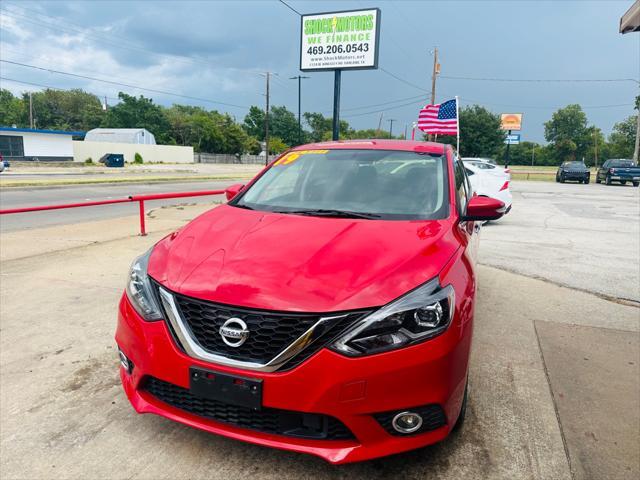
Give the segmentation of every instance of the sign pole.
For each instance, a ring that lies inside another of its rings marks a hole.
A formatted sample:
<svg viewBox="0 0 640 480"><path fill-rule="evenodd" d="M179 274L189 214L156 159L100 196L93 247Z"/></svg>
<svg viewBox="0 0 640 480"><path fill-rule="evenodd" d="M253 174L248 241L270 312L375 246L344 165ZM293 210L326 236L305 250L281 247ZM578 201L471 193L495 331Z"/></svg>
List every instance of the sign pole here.
<svg viewBox="0 0 640 480"><path fill-rule="evenodd" d="M336 141L339 140L340 122L339 118L340 104L341 73L341 69L336 69L334 72L334 89L333 112L333 131L332 140Z"/></svg>
<svg viewBox="0 0 640 480"><path fill-rule="evenodd" d="M509 165L509 152L511 141L509 137L510 137L512 130L508 130L507 139L508 139L507 144L505 156L505 167L506 169Z"/></svg>

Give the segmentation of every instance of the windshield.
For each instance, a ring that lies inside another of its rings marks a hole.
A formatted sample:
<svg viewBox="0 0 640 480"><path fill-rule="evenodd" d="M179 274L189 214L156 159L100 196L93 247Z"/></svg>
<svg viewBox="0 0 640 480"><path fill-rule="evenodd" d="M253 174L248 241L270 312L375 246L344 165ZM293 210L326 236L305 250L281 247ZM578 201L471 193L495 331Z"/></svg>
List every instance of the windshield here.
<svg viewBox="0 0 640 480"><path fill-rule="evenodd" d="M574 161L570 162L566 162L564 165L564 167L585 167L585 165L583 162L577 161Z"/></svg>
<svg viewBox="0 0 640 480"><path fill-rule="evenodd" d="M612 167L630 167L634 166L634 164L632 160L613 160L610 165Z"/></svg>
<svg viewBox="0 0 640 480"><path fill-rule="evenodd" d="M259 210L292 213L340 216L358 216L356 214L369 214L369 218L402 219L433 219L446 218L448 211L447 165L444 156L403 151L379 150L342 150L311 150L290 152L282 157L231 205Z"/></svg>

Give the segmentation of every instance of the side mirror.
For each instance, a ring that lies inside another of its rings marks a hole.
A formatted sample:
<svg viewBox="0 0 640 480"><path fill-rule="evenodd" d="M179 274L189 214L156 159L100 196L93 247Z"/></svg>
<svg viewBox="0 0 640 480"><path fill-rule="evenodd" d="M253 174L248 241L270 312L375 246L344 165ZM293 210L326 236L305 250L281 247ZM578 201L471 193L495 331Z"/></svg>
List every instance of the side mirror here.
<svg viewBox="0 0 640 480"><path fill-rule="evenodd" d="M244 187L246 185L240 184L235 184L230 186L225 189L225 194L228 201L232 200Z"/></svg>
<svg viewBox="0 0 640 480"><path fill-rule="evenodd" d="M505 204L500 200L493 198L481 196L473 196L469 202L468 201L466 215L461 219L464 221L479 221L496 220L503 216L505 212Z"/></svg>

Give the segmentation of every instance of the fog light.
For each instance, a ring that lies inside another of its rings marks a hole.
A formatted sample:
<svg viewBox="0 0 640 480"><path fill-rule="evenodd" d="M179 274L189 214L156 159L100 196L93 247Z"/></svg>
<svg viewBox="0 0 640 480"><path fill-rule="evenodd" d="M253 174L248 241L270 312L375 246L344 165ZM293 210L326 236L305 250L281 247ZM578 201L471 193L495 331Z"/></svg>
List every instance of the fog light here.
<svg viewBox="0 0 640 480"><path fill-rule="evenodd" d="M401 433L412 433L420 429L423 422L422 418L419 414L412 412L402 412L398 414L393 418L392 423L393 428L397 431Z"/></svg>
<svg viewBox="0 0 640 480"><path fill-rule="evenodd" d="M120 363L121 365L125 370L128 374L131 374L133 369L133 364L118 346L118 351Z"/></svg>

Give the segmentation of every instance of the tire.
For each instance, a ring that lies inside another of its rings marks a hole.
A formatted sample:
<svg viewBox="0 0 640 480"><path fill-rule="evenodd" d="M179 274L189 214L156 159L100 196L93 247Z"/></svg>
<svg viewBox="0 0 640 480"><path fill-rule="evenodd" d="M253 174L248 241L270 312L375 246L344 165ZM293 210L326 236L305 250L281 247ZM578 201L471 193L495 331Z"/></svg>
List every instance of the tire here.
<svg viewBox="0 0 640 480"><path fill-rule="evenodd" d="M605 179L606 186L607 185L611 185L612 183L612 181L610 175L607 175Z"/></svg>
<svg viewBox="0 0 640 480"><path fill-rule="evenodd" d="M589 184L590 182L590 177L588 177L584 180L584 184Z"/></svg>
<svg viewBox="0 0 640 480"><path fill-rule="evenodd" d="M468 399L468 377L466 382L463 400L460 412L455 424L452 429L452 431L456 431L460 429L464 422L466 414Z"/></svg>
<svg viewBox="0 0 640 480"><path fill-rule="evenodd" d="M633 182L632 182L634 187L638 187L640 184L640 182L636 181L635 181Z"/></svg>
<svg viewBox="0 0 640 480"><path fill-rule="evenodd" d="M561 174L560 179L560 183L565 183L565 180L563 176Z"/></svg>
<svg viewBox="0 0 640 480"><path fill-rule="evenodd" d="M596 174L595 181L596 184L600 184L601 182L600 178L598 174Z"/></svg>
<svg viewBox="0 0 640 480"><path fill-rule="evenodd" d="M619 182L623 185L626 185L627 182L624 180L623 180Z"/></svg>
<svg viewBox="0 0 640 480"><path fill-rule="evenodd" d="M555 180L556 183L559 183L559 179L558 175L556 175Z"/></svg>

